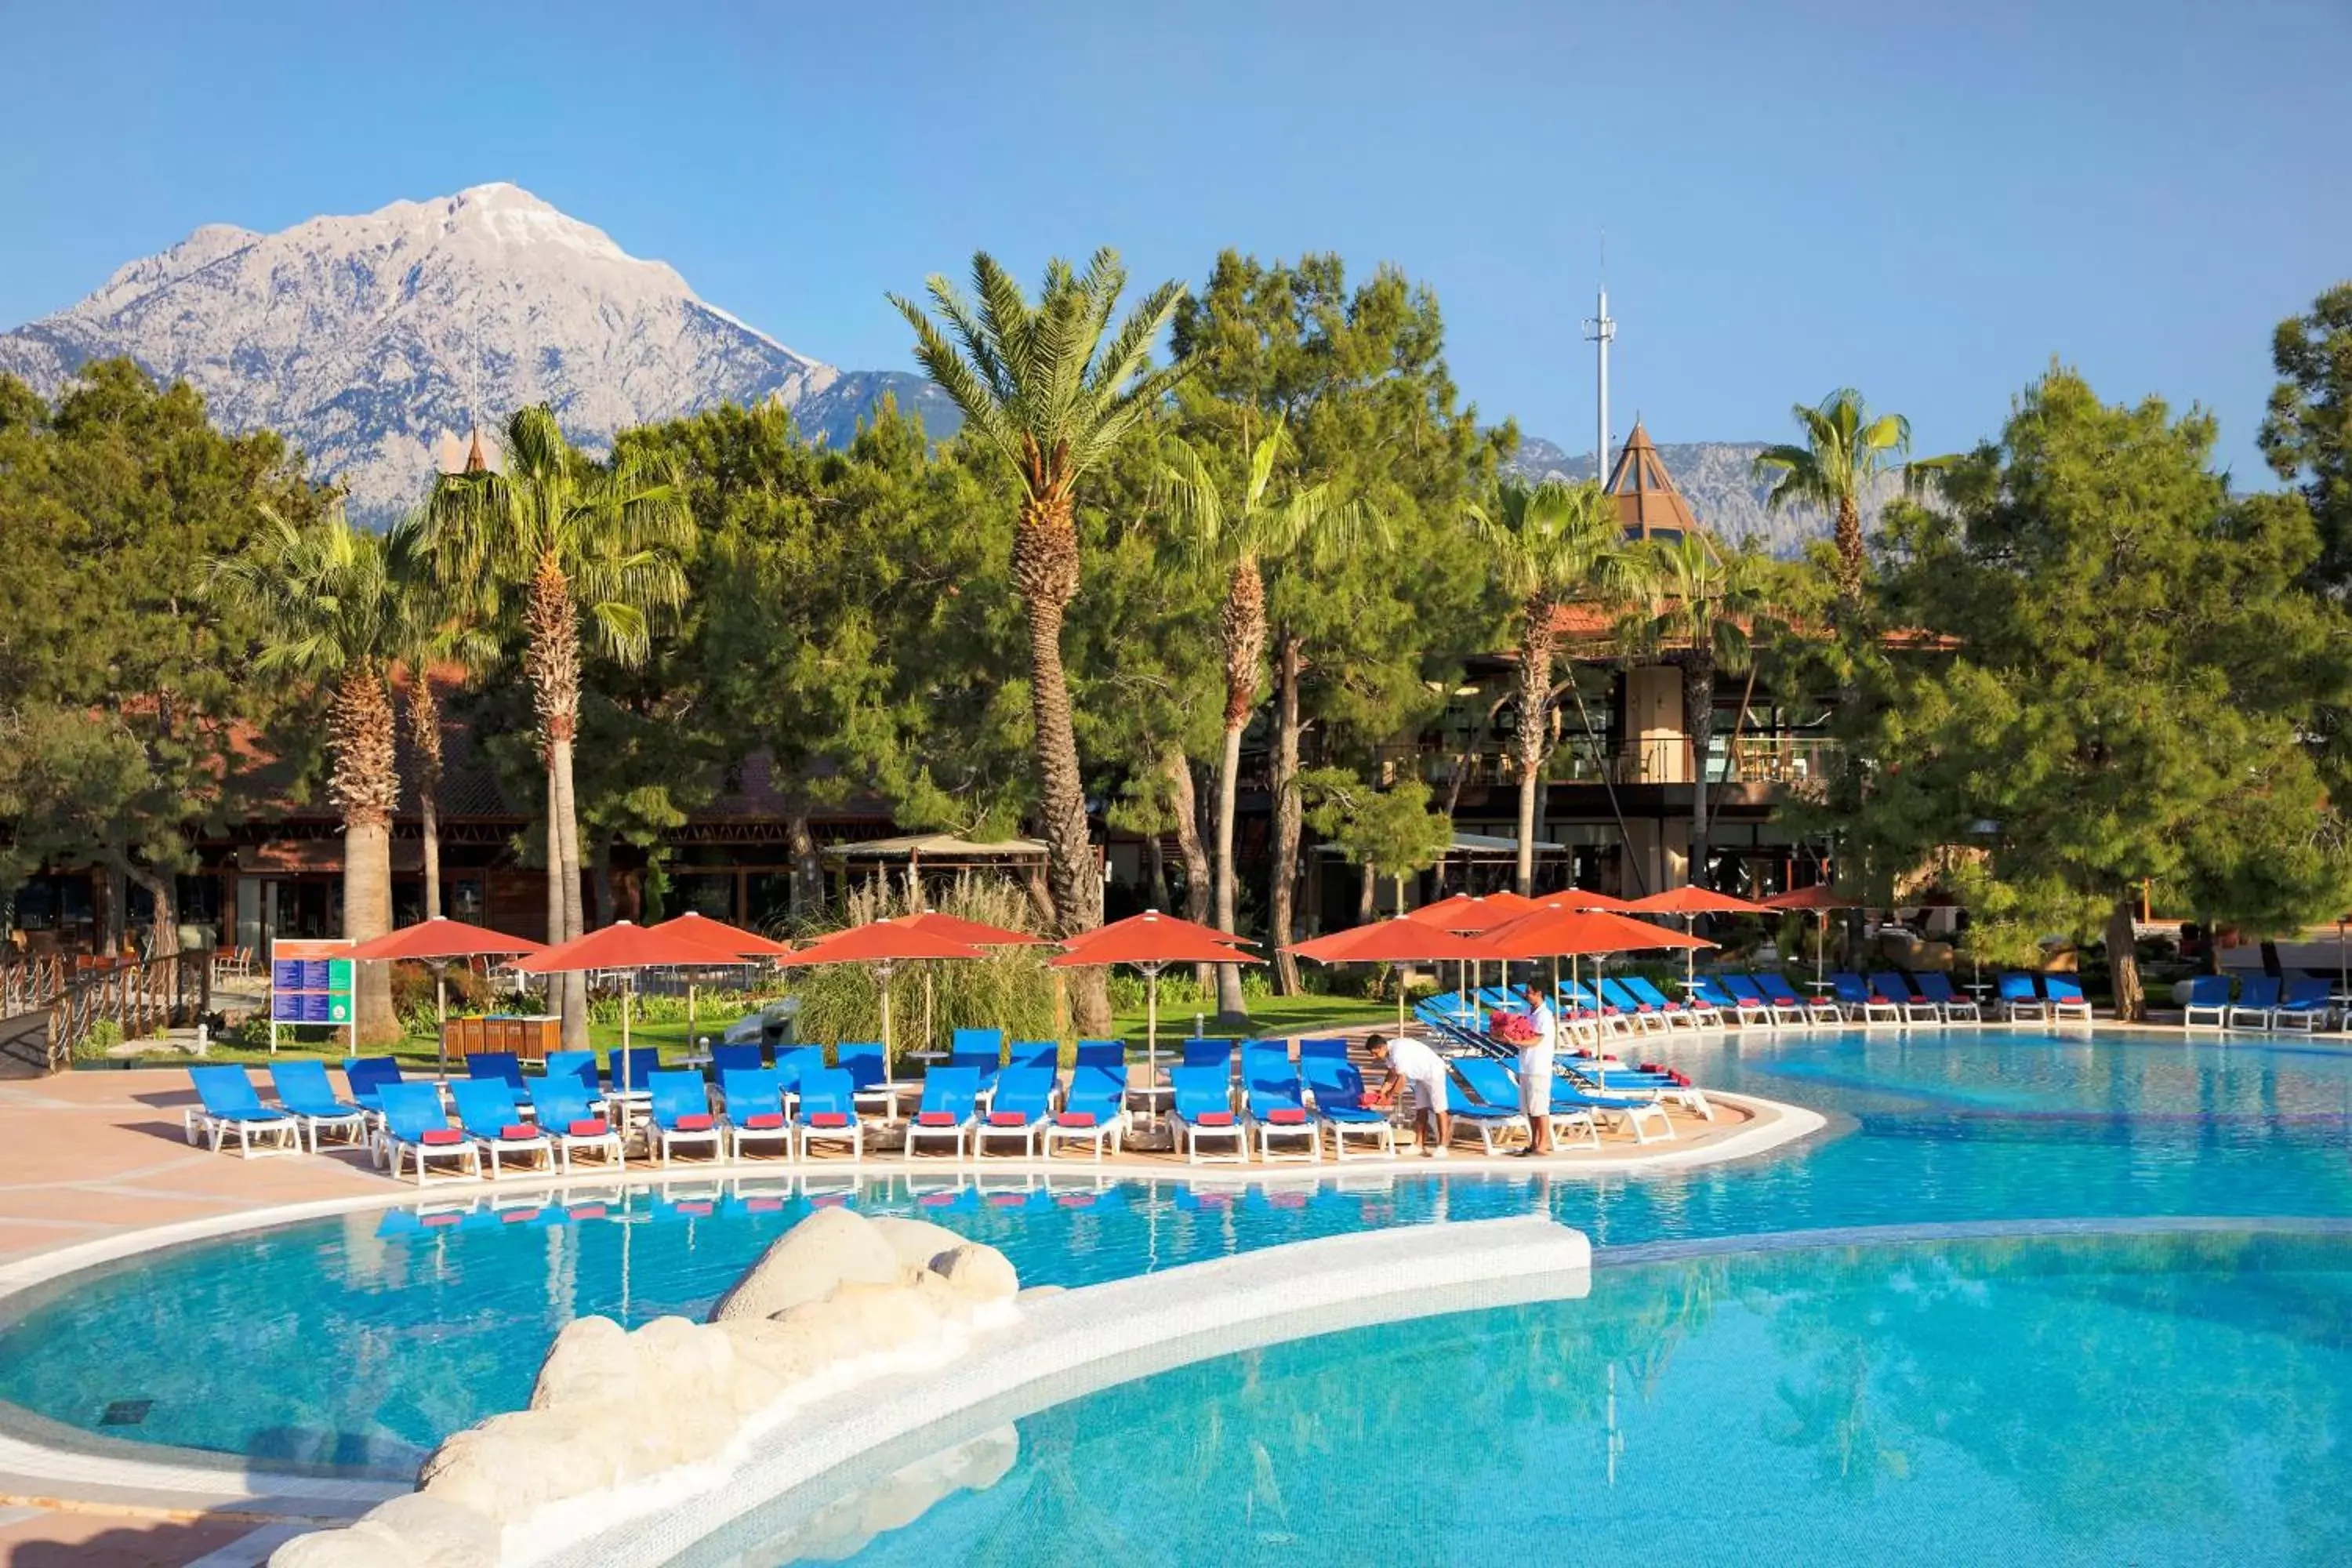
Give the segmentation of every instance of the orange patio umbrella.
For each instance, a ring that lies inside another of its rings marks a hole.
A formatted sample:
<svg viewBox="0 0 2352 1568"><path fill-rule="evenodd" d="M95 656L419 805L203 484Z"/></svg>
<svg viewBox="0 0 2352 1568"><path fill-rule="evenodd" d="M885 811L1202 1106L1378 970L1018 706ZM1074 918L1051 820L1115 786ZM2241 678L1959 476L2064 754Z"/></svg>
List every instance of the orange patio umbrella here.
<svg viewBox="0 0 2352 1568"><path fill-rule="evenodd" d="M1046 939L1033 934L927 910L909 915L889 917L892 922L977 948L1046 945ZM933 1044L933 972L928 967L924 970L925 1003L923 1037L927 1048Z"/></svg>
<svg viewBox="0 0 2352 1568"><path fill-rule="evenodd" d="M436 1046L436 1065L438 1075L446 1078L446 970L451 961L479 956L511 956L541 951L543 943L440 916L436 916L357 945L345 955L354 961L424 962L433 969L436 983L436 1019L443 1037Z"/></svg>
<svg viewBox="0 0 2352 1568"><path fill-rule="evenodd" d="M522 973L541 974L609 970L622 974L621 998L623 1093L633 1090L633 1058L629 1053L632 987L627 977L642 968L707 967L740 962L731 953L674 930L665 931L622 921L526 956L514 966Z"/></svg>
<svg viewBox="0 0 2352 1568"><path fill-rule="evenodd" d="M1816 884L1768 898L1763 902L1769 909L1781 911L1810 910L1816 912L1820 939L1817 944L1816 986L1822 984L1825 970L1826 915L1829 910L1864 907L1858 898L1839 893L1828 884Z"/></svg>
<svg viewBox="0 0 2352 1568"><path fill-rule="evenodd" d="M776 958L791 952L790 945L690 910L646 929L679 933L740 956L738 961L754 958ZM695 1041L697 1026L697 989L690 975L688 983L688 1039Z"/></svg>
<svg viewBox="0 0 2352 1568"><path fill-rule="evenodd" d="M1600 956L1614 952L1678 947L1692 951L1717 946L1711 942L1609 911L1541 909L1483 933L1478 942L1488 956L1507 961L1549 958L1555 961L1554 989L1557 993L1557 960L1561 957Z"/></svg>
<svg viewBox="0 0 2352 1568"><path fill-rule="evenodd" d="M1051 961L1052 967L1064 968L1127 964L1143 973L1147 981L1147 1084L1156 1084L1156 986L1160 971L1170 963L1257 963L1265 961L1238 950L1224 934L1181 918L1147 912L1064 942L1065 953Z"/></svg>
<svg viewBox="0 0 2352 1568"><path fill-rule="evenodd" d="M897 963L937 959L980 959L987 956L979 947L932 934L917 927L886 919L833 932L799 950L782 961L789 966L846 963L872 963L879 990L886 1062L892 1057L892 1023L888 982Z"/></svg>
<svg viewBox="0 0 2352 1568"><path fill-rule="evenodd" d="M1476 938L1399 918L1329 934L1296 944L1290 950L1293 953L1328 964L1346 963L1433 963L1447 960L1468 962L1486 957L1486 950ZM1398 1016L1400 1031L1405 1026L1404 994L1401 981L1398 986Z"/></svg>
<svg viewBox="0 0 2352 1568"><path fill-rule="evenodd" d="M1676 914L1683 918L1686 933L1691 931L1695 916L1712 913L1760 914L1770 912L1765 906L1695 884L1686 885L1650 895L1622 906L1627 912ZM1695 976L1686 959L1686 988Z"/></svg>

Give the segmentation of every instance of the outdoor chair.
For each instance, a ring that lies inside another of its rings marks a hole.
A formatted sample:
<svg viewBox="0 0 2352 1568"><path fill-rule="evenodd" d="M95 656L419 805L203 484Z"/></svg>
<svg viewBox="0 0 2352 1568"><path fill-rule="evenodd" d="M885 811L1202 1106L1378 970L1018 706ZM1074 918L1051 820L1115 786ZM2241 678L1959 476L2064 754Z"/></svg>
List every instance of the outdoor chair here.
<svg viewBox="0 0 2352 1568"><path fill-rule="evenodd" d="M1335 1057L1323 1052L1306 1053L1302 1048L1302 1067L1307 1090L1312 1097L1319 1128L1330 1134L1334 1160L1349 1159L1348 1142L1351 1135L1369 1142L1371 1148L1362 1157L1394 1157L1396 1131L1388 1113L1365 1104L1366 1089L1360 1071L1342 1055Z"/></svg>
<svg viewBox="0 0 2352 1568"><path fill-rule="evenodd" d="M2331 984L2322 977L2298 976L2287 980L2280 1005L2273 1011L2273 1028L2294 1029L2308 1033L2325 1026L2331 1005Z"/></svg>
<svg viewBox="0 0 2352 1568"><path fill-rule="evenodd" d="M403 1082L383 1084L379 1091L383 1120L378 1133L392 1178L399 1180L404 1157L412 1161L417 1184L421 1186L435 1179L428 1172L435 1162L456 1162L457 1172L439 1180L478 1180L481 1174L480 1150L462 1130L449 1126L436 1084Z"/></svg>
<svg viewBox="0 0 2352 1568"><path fill-rule="evenodd" d="M793 1130L784 1110L782 1077L774 1068L730 1068L721 1073L720 1085L724 1113L724 1145L728 1158L740 1161L751 1158L755 1148L770 1150L776 1156L790 1160L793 1150Z"/></svg>
<svg viewBox="0 0 2352 1568"><path fill-rule="evenodd" d="M502 1080L519 1093L524 1090L524 1078L519 1056L510 1052L475 1052L465 1057L467 1077L474 1079L495 1079Z"/></svg>
<svg viewBox="0 0 2352 1568"><path fill-rule="evenodd" d="M1286 1157L1320 1163L1321 1135L1313 1113L1306 1105L1300 1079L1284 1053L1263 1051L1244 1056L1244 1100L1259 1158L1268 1163ZM1303 1142L1304 1147L1288 1155L1277 1154L1276 1144Z"/></svg>
<svg viewBox="0 0 2352 1568"><path fill-rule="evenodd" d="M2078 979L2069 975L2047 974L2042 977L2042 985L2053 1014L2058 1019L2089 1022L2095 1016L2092 1005L2083 992ZM2273 1021L2275 1027L2276 1016L2274 1012Z"/></svg>
<svg viewBox="0 0 2352 1568"><path fill-rule="evenodd" d="M2035 1021L2047 1021L2049 1015L2047 1001L2036 989L2033 975L2021 972L2005 972L1997 978L1997 996L2002 1016L2011 1022L2028 1017ZM2221 1027L2222 1019L2217 1015L2213 1026Z"/></svg>
<svg viewBox="0 0 2352 1568"><path fill-rule="evenodd" d="M488 1076L452 1080L448 1089L461 1129L488 1158L490 1179L497 1180L508 1173L507 1163L513 1160L553 1173L557 1163L553 1143L538 1126L524 1120L515 1089L501 1077Z"/></svg>
<svg viewBox="0 0 2352 1568"><path fill-rule="evenodd" d="M709 1086L698 1070L667 1069L652 1072L647 1086L649 1103L646 1131L649 1151L659 1164L667 1166L678 1150L702 1149L713 1162L723 1156L724 1134L710 1109Z"/></svg>
<svg viewBox="0 0 2352 1568"><path fill-rule="evenodd" d="M1445 1078L1446 1110L1452 1120L1453 1137L1460 1139L1465 1131L1477 1135L1485 1153L1491 1156L1497 1152L1496 1140L1517 1133L1523 1139L1530 1135L1528 1120L1519 1109L1515 1086L1500 1103L1486 1101L1482 1096L1475 1100L1465 1089L1462 1079L1450 1071ZM1470 1072L1490 1067L1502 1076L1501 1082L1509 1082L1507 1071L1495 1058L1473 1056L1457 1058L1454 1068Z"/></svg>
<svg viewBox="0 0 2352 1568"><path fill-rule="evenodd" d="M308 1136L311 1153L320 1152L322 1133L338 1131L345 1143L357 1148L366 1142L369 1117L362 1107L336 1098L322 1061L298 1060L271 1065L269 1072L280 1107L299 1122L300 1132Z"/></svg>
<svg viewBox="0 0 2352 1568"><path fill-rule="evenodd" d="M839 1044L835 1050L836 1066L851 1074L856 1100L861 1111L878 1111L885 1117L896 1120L901 1086L891 1079L884 1046L879 1041Z"/></svg>
<svg viewBox="0 0 2352 1568"><path fill-rule="evenodd" d="M917 1157L920 1142L944 1138L951 1142L954 1157L960 1161L966 1157L969 1139L977 1122L976 1106L981 1071L975 1067L940 1066L932 1068L923 1078L920 1100L907 1125L903 1156L910 1162Z"/></svg>
<svg viewBox="0 0 2352 1568"><path fill-rule="evenodd" d="M729 1072L748 1072L762 1070L767 1067L765 1047L758 1042L743 1043L719 1043L709 1049L711 1072L722 1082Z"/></svg>
<svg viewBox="0 0 2352 1568"><path fill-rule="evenodd" d="M2281 983L2278 977L2263 974L2251 974L2242 984L2237 1000L2229 1007L2225 1016L2228 1027L2234 1028L2267 1029L2271 1026L2274 1011L2280 998Z"/></svg>
<svg viewBox="0 0 2352 1568"><path fill-rule="evenodd" d="M1973 1022L1981 1021L1980 1010L1973 999L1960 994L1955 990L1947 975L1938 971L1923 971L1915 974L1914 983L1920 994L1940 1009L1945 1022L1949 1023L1964 1019Z"/></svg>
<svg viewBox="0 0 2352 1568"><path fill-rule="evenodd" d="M1526 1113L1522 1081L1505 1064L1493 1058L1456 1058L1454 1066L1485 1106L1517 1115L1532 1140L1532 1118ZM1600 1142L1598 1124L1589 1110L1569 1102L1560 1090L1566 1087L1555 1075L1553 1095L1546 1118L1553 1141ZM1487 1152L1492 1152L1492 1140L1487 1138Z"/></svg>
<svg viewBox="0 0 2352 1568"><path fill-rule="evenodd" d="M1098 1163L1107 1151L1118 1153L1122 1144L1126 1123L1125 1102L1129 1079L1125 1065L1108 1066L1082 1063L1074 1068L1062 1107L1044 1129L1044 1155L1050 1159L1060 1142L1087 1143Z"/></svg>
<svg viewBox="0 0 2352 1568"><path fill-rule="evenodd" d="M1879 1022L1901 1024L1903 1016L1901 1008L1892 997L1879 994L1858 975L1851 972L1834 972L1827 977L1837 1001L1850 1020L1858 1019L1867 1026Z"/></svg>
<svg viewBox="0 0 2352 1568"><path fill-rule="evenodd" d="M974 1157L985 1156L992 1141L1019 1140L1024 1158L1037 1155L1037 1136L1049 1122L1055 1079L1054 1068L1034 1062L1007 1066L1000 1075L987 1111L974 1130Z"/></svg>
<svg viewBox="0 0 2352 1568"><path fill-rule="evenodd" d="M1794 1006L1804 1022L1814 1025L1840 1023L1843 1019L1842 1012L1834 1002L1823 996L1808 997L1801 994L1783 975L1777 973L1768 973L1757 976L1758 984L1776 1010Z"/></svg>
<svg viewBox="0 0 2352 1568"><path fill-rule="evenodd" d="M1900 1008L1904 1022L1941 1023L1943 1016L1940 1007L1925 994L1916 992L1910 981L1895 971L1872 972L1868 979L1874 995L1885 996Z"/></svg>
<svg viewBox="0 0 2352 1568"><path fill-rule="evenodd" d="M1203 1163L1202 1139L1231 1145L1230 1161L1246 1164L1248 1158L1247 1134L1233 1110L1231 1070L1228 1058L1213 1063L1187 1062L1171 1068L1173 1117L1190 1163Z"/></svg>
<svg viewBox="0 0 2352 1568"><path fill-rule="evenodd" d="M611 1121L599 1112L600 1097L578 1072L552 1072L530 1083L538 1129L553 1146L558 1170L569 1174L576 1159L585 1159L620 1168L625 1166L625 1152L622 1139Z"/></svg>
<svg viewBox="0 0 2352 1568"><path fill-rule="evenodd" d="M201 1136L208 1139L212 1152L221 1152L229 1133L235 1132L240 1157L250 1158L271 1153L301 1152L301 1123L289 1110L263 1106L245 1067L216 1065L189 1068L189 1076L200 1102L184 1111L184 1132L189 1144L197 1144Z"/></svg>
<svg viewBox="0 0 2352 1568"><path fill-rule="evenodd" d="M1775 1029L1782 1026L1784 1016L1781 1011L1774 1008L1753 980L1748 976L1726 974L1719 977L1719 983L1731 997L1737 1017L1743 1026L1752 1021ZM1796 1016L1801 1021L1801 1008Z"/></svg>
<svg viewBox="0 0 2352 1568"><path fill-rule="evenodd" d="M814 1067L803 1069L798 1082L795 1123L799 1157L804 1160L811 1156L812 1143L819 1142L846 1144L853 1163L863 1159L863 1126L856 1110L854 1080L845 1068Z"/></svg>

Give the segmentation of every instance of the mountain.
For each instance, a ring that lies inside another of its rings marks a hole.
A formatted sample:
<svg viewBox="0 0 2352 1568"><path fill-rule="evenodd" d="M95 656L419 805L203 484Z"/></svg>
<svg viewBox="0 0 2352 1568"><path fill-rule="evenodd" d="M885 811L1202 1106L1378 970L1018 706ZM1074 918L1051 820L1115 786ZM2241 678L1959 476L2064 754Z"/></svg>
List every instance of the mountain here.
<svg viewBox="0 0 2352 1568"><path fill-rule="evenodd" d="M920 410L935 438L952 434L958 421L926 381L898 373L845 373L792 349L699 298L670 266L629 256L606 235L511 184L495 184L356 216L321 216L271 235L207 225L165 252L128 264L79 305L0 336L0 366L50 396L87 362L126 353L160 379L186 378L227 427L278 429L308 451L315 473L344 482L355 514L379 519L419 501L437 468L454 467L473 426L496 426L513 407L546 401L575 440L602 447L618 429L722 403L781 399L810 429L844 441L883 390Z"/></svg>
<svg viewBox="0 0 2352 1568"><path fill-rule="evenodd" d="M1769 553L1785 558L1798 556L1811 541L1831 537L1835 519L1814 508L1801 506L1773 514L1764 505L1769 486L1753 479L1750 465L1764 443L1703 442L1657 445L1660 458L1700 521L1727 542L1752 539ZM1553 477L1573 481L1595 478L1595 463L1590 451L1572 456L1557 444L1539 437L1523 436L1518 452L1507 468L1533 481ZM1898 491L1897 482L1891 477L1882 479L1876 494L1862 508L1865 532L1874 529L1885 502Z"/></svg>

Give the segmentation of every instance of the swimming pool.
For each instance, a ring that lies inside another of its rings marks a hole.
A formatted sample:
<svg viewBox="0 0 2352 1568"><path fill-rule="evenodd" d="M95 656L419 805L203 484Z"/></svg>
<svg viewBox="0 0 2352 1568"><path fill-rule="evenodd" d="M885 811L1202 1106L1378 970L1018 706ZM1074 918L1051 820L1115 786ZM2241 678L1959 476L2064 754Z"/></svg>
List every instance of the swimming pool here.
<svg viewBox="0 0 2352 1568"><path fill-rule="evenodd" d="M1601 1268L1586 1300L1441 1317L1292 1342L1117 1386L1021 1420L1017 1463L985 1489L957 1492L845 1559L868 1568L950 1562L1320 1564L1604 1561L1618 1568L1706 1563L2339 1563L2352 1560L2352 1247L2306 1237L2215 1234L1803 1248ZM791 1561L789 1541L746 1545L766 1521L756 1512L725 1532L729 1563Z"/></svg>
<svg viewBox="0 0 2352 1568"><path fill-rule="evenodd" d="M395 1211L296 1225L148 1255L59 1282L0 1329L0 1396L24 1418L83 1434L182 1446L262 1460L401 1474L446 1433L524 1401L540 1355L562 1323L592 1312L639 1322L667 1312L697 1313L813 1201L852 1201L878 1211L919 1212L1005 1249L1028 1282L1080 1284L1339 1230L1548 1211L1607 1248L1845 1226L2110 1216L2352 1216L2352 1053L2305 1044L1991 1029L1660 1041L1654 1049L1707 1084L1802 1103L1841 1118L1830 1133L1751 1161L1685 1172L1604 1177L1477 1178L1256 1175L1248 1185L1003 1180L986 1188L915 1191L900 1178L839 1193L755 1180L624 1192L553 1207L522 1196L502 1210Z"/></svg>

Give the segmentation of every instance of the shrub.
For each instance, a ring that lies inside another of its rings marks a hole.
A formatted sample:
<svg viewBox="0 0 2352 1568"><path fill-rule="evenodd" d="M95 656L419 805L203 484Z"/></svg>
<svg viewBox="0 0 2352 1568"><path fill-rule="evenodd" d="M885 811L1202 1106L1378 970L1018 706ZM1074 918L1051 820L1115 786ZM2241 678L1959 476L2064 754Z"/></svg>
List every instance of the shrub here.
<svg viewBox="0 0 2352 1568"><path fill-rule="evenodd" d="M100 1059L123 1042L124 1037L121 1025L111 1017L95 1020L75 1047L73 1056L76 1060Z"/></svg>

